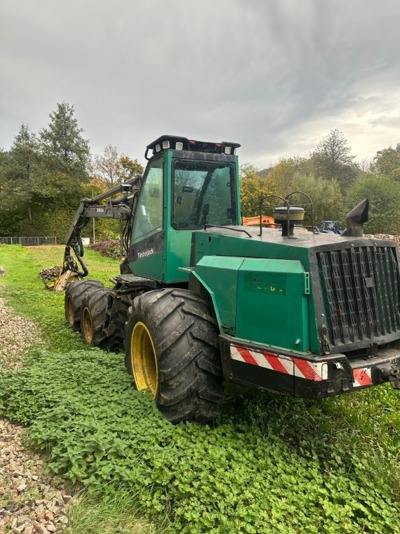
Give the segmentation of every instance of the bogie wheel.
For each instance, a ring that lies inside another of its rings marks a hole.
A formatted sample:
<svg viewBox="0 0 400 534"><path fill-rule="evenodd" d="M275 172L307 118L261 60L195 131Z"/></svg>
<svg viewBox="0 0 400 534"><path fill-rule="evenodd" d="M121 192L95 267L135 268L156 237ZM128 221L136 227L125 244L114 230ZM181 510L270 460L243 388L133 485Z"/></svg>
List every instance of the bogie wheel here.
<svg viewBox="0 0 400 534"><path fill-rule="evenodd" d="M111 337L109 347L118 351L124 348L125 338L125 333L128 314L128 310L132 304L134 296L130 294L122 295L115 299L112 305L109 322L109 326Z"/></svg>
<svg viewBox="0 0 400 534"><path fill-rule="evenodd" d="M82 302L80 323L81 325L81 333L84 343L90 346L102 346L107 338L107 334L105 333L104 326L108 304L108 297L111 290L104 288L91 288L86 292Z"/></svg>
<svg viewBox="0 0 400 534"><path fill-rule="evenodd" d="M130 309L126 332L126 367L133 377L137 390L148 389L153 395L159 409L168 420L174 423L187 420L203 424L210 422L217 417L223 394L223 383L216 322L211 316L208 305L193 292L181 289L152 290L136 298Z"/></svg>
<svg viewBox="0 0 400 534"><path fill-rule="evenodd" d="M71 282L67 287L65 291L65 298L64 302L65 316L68 325L75 330L80 330L81 305L86 292L92 288L100 288L104 286L100 281L94 280L86 280L82 281Z"/></svg>

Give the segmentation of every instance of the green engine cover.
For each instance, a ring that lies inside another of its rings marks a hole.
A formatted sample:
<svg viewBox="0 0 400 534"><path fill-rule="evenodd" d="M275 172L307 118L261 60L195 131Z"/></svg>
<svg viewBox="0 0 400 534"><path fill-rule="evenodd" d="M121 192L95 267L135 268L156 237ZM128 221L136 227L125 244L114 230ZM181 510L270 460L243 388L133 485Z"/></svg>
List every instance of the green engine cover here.
<svg viewBox="0 0 400 534"><path fill-rule="evenodd" d="M310 291L310 280L309 273L305 271L301 262L296 260L247 258L223 256L203 256L196 265L194 275L209 291L212 299L221 331L234 337L262 344L303 352L310 351L308 315L308 302Z"/></svg>

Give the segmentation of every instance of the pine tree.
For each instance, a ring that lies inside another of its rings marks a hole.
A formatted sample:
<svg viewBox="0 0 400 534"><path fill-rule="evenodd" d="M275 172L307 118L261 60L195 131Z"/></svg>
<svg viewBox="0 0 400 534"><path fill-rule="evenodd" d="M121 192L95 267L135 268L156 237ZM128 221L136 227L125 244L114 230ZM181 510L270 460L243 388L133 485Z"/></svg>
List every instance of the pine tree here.
<svg viewBox="0 0 400 534"><path fill-rule="evenodd" d="M40 131L40 141L42 153L46 160L49 168L54 172L60 172L72 175L79 175L83 178L87 178L87 173L90 157L89 141L84 139L82 135L83 129L78 126L78 122L75 116L73 107L67 103L63 102L57 104L57 110L50 114L50 122L48 128Z"/></svg>

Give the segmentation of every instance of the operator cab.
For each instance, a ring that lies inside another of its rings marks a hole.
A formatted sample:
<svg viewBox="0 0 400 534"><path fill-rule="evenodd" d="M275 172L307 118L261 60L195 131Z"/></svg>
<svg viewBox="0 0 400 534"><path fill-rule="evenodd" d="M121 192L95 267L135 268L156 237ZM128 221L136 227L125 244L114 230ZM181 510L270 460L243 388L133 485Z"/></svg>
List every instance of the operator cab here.
<svg viewBox="0 0 400 534"><path fill-rule="evenodd" d="M236 152L240 145L236 143L215 143L191 140L187 138L164 135L147 146L145 156L148 161L134 216L129 263L132 272L140 276L150 276L163 283L187 282L188 274L179 269L189 265L192 231L208 225L224 226L239 224L240 216L239 210L238 163Z"/></svg>

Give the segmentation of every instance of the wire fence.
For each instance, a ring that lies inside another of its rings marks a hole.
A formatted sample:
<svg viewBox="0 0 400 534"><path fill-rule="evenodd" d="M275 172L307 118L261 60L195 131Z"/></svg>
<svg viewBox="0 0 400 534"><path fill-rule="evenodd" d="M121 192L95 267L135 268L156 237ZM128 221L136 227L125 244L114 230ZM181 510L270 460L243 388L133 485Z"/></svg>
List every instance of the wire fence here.
<svg viewBox="0 0 400 534"><path fill-rule="evenodd" d="M0 244L17 244L26 246L49 245L53 245L57 244L57 236L45 236L43 237L0 237Z"/></svg>

